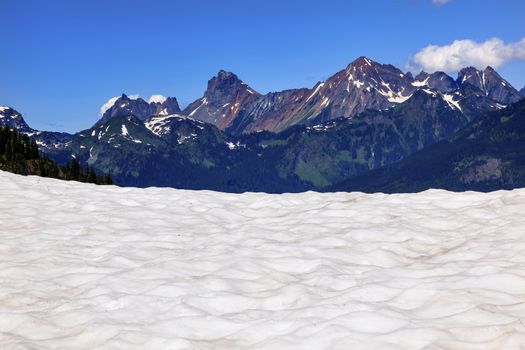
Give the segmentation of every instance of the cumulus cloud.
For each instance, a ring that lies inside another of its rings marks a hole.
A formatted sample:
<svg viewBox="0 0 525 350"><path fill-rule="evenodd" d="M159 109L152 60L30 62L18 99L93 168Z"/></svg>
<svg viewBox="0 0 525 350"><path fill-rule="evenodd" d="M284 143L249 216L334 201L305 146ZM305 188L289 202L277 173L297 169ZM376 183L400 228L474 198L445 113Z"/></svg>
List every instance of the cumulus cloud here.
<svg viewBox="0 0 525 350"><path fill-rule="evenodd" d="M525 37L516 43L506 43L502 40L498 38L493 38L480 43L469 40L456 40L452 44L443 46L431 45L424 48L411 57L407 66L409 70L416 72L422 69L431 72L437 71L452 72L456 72L467 66L473 66L479 69L483 69L487 66L491 66L496 69L513 60L525 60Z"/></svg>
<svg viewBox="0 0 525 350"><path fill-rule="evenodd" d="M154 102L157 103L161 103L165 102L167 98L165 96L157 94L158 95L153 95L149 98L148 102L150 103Z"/></svg>
<svg viewBox="0 0 525 350"><path fill-rule="evenodd" d="M105 112L114 105L114 104L120 96L116 96L111 98L105 103L100 107L99 116L102 117Z"/></svg>

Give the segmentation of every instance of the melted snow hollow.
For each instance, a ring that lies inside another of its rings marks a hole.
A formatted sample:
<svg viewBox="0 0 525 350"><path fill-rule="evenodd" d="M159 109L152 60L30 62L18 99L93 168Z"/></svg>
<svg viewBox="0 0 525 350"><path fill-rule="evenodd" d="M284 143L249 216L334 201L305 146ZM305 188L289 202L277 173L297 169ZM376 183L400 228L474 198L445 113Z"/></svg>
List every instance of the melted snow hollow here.
<svg viewBox="0 0 525 350"><path fill-rule="evenodd" d="M395 195L350 193L324 194L312 193L276 195L258 194L226 194L207 191L120 188L13 175L0 171L0 349L500 349L522 349L525 336L525 190L504 191L485 194L470 192L460 194L434 190L416 194Z"/></svg>

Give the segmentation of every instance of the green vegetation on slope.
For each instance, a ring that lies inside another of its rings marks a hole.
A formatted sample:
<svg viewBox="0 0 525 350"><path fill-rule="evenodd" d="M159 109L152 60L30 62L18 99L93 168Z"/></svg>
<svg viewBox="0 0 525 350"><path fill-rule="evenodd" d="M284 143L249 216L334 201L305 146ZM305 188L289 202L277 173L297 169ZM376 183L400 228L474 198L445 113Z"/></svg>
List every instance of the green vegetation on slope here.
<svg viewBox="0 0 525 350"><path fill-rule="evenodd" d="M488 113L472 122L448 140L436 144L412 155L389 167L381 168L361 176L353 177L329 188L332 191L353 191L376 192L415 192L433 188L461 191L469 190L488 191L525 187L525 99L504 109Z"/></svg>

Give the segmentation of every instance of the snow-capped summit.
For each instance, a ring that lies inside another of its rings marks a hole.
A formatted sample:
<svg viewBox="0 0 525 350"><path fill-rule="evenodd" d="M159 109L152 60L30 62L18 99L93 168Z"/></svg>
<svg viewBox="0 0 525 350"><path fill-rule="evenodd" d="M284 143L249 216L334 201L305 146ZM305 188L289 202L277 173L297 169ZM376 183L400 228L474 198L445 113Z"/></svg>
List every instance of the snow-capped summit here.
<svg viewBox="0 0 525 350"><path fill-rule="evenodd" d="M29 127L20 113L14 109L10 107L6 106L0 106L0 126L5 127L16 130L20 132L31 132L34 130Z"/></svg>
<svg viewBox="0 0 525 350"><path fill-rule="evenodd" d="M488 97L504 105L510 104L516 102L521 99L521 97L517 90L508 82L499 75L491 66L482 71L472 67L468 67L463 69L459 72L457 82L462 85L467 83L474 86L480 90Z"/></svg>
<svg viewBox="0 0 525 350"><path fill-rule="evenodd" d="M405 101L410 97L415 89L411 84L412 76L404 73L392 65L381 64L363 56L354 61L345 68L323 82L319 82L306 97L301 107L291 112L289 123L293 124L307 121L316 122L324 121L341 117L352 117L368 109L386 109Z"/></svg>

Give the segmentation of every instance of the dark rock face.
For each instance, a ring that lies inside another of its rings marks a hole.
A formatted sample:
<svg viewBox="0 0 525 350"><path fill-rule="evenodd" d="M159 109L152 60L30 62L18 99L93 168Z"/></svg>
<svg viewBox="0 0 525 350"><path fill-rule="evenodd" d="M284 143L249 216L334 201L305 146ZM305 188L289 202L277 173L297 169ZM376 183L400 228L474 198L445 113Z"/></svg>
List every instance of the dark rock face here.
<svg viewBox="0 0 525 350"><path fill-rule="evenodd" d="M142 121L144 121L154 115L168 115L181 113L177 100L171 97L162 103L157 102L147 103L143 98L132 99L123 93L108 110L104 113L102 117L97 123L97 125L107 122L111 118L116 117L132 115Z"/></svg>
<svg viewBox="0 0 525 350"><path fill-rule="evenodd" d="M519 91L519 93L522 98L525 98L525 87L523 88Z"/></svg>
<svg viewBox="0 0 525 350"><path fill-rule="evenodd" d="M209 80L208 85L203 97L193 102L184 109L183 114L198 120L213 124L222 129L229 127L242 109L257 100L261 95L252 89L238 78L235 74L221 70L216 77Z"/></svg>
<svg viewBox="0 0 525 350"><path fill-rule="evenodd" d="M180 114L181 112L177 99L174 97L168 97L165 101L161 103L157 102L152 102L151 101L150 106L155 106L156 108L155 113L151 115L160 116L164 116L176 114Z"/></svg>
<svg viewBox="0 0 525 350"><path fill-rule="evenodd" d="M28 133L34 131L28 125L25 121L20 113L12 108L4 106L0 106L0 126L5 127L16 130L22 132Z"/></svg>
<svg viewBox="0 0 525 350"><path fill-rule="evenodd" d="M414 86L427 86L433 88L442 93L449 93L454 91L458 89L459 87L457 83L454 79L443 72L437 72L430 74L426 72L422 72L415 77Z"/></svg>
<svg viewBox="0 0 525 350"><path fill-rule="evenodd" d="M501 77L493 68L489 67L482 71L478 70L473 67L468 67L463 69L459 72L457 81L459 85L463 85L467 83L473 85L481 91L488 97L499 103L504 105L511 104L520 100L520 96L517 90L508 82Z"/></svg>

